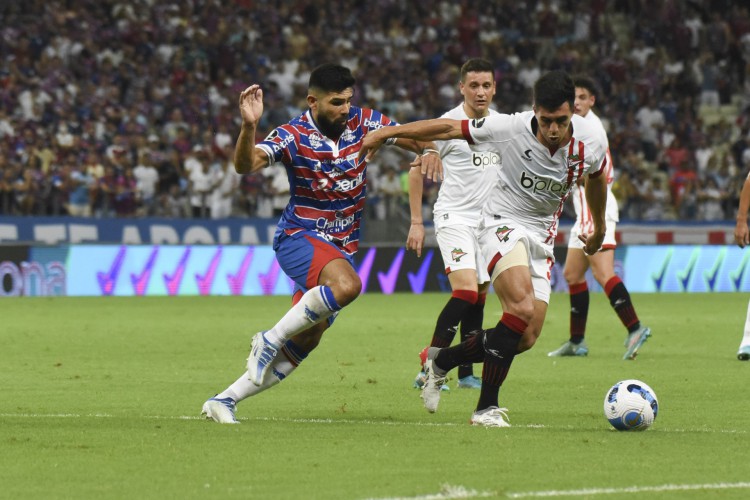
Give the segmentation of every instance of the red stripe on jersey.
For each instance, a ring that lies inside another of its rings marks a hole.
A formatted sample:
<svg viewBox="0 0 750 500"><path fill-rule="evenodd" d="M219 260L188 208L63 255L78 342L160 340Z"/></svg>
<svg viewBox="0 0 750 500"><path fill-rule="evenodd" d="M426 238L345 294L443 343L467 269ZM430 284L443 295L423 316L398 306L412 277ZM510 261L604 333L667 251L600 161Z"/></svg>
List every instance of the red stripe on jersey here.
<svg viewBox="0 0 750 500"><path fill-rule="evenodd" d="M584 169L585 165L585 158L584 143L580 141L579 142L579 158L580 162L578 172L576 177L576 181L582 177Z"/></svg>
<svg viewBox="0 0 750 500"><path fill-rule="evenodd" d="M475 144L471 135L469 125L469 120L462 120L461 125L461 131L464 138L469 144Z"/></svg>

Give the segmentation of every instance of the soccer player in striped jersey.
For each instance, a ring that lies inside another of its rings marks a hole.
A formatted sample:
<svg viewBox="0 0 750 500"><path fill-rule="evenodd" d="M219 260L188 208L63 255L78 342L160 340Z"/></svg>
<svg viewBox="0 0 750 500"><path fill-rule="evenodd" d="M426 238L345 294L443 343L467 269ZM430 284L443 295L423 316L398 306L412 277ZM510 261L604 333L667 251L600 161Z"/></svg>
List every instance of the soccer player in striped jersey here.
<svg viewBox="0 0 750 500"><path fill-rule="evenodd" d="M563 273L569 287L570 305L570 339L547 355L552 357L563 356L587 356L588 348L584 339L589 306L589 291L585 276L586 271L590 266L594 278L602 287L607 295L611 305L628 332L625 342L626 349L623 359L630 360L635 358L640 347L651 335L651 329L642 325L636 312L627 288L614 271L614 251L616 247L615 230L619 217L617 202L611 190L611 185L614 179L611 155L607 148L607 200L605 217L606 231L601 251L591 255L587 255L578 236L592 231L591 214L587 204L581 184L572 186L571 195L576 216L576 221L570 232L567 255ZM609 145L606 132L599 118L592 109L596 101L596 84L588 77L578 77L574 79L576 88L575 113L594 125Z"/></svg>
<svg viewBox="0 0 750 500"><path fill-rule="evenodd" d="M287 170L290 187L290 200L279 221L273 242L276 258L283 271L295 282L293 306L273 327L254 336L246 372L224 391L204 403L203 415L220 423L236 423L235 409L238 402L274 386L290 374L318 344L324 331L331 325L338 312L360 295L361 282L353 266L353 256L359 245L360 221L366 194L366 161L358 155L364 136L381 128L398 125L379 111L352 106L355 80L347 67L325 63L311 71L307 101L310 109L287 124L276 127L261 143L255 144L256 128L263 111L263 94L259 85L252 85L241 93L239 101L242 125L235 149L235 168L239 174L254 172L280 161ZM393 138L389 143L420 155L420 169L435 180L443 174L435 143Z"/></svg>
<svg viewBox="0 0 750 500"><path fill-rule="evenodd" d="M508 427L507 409L499 407L499 392L516 355L531 348L540 334L550 299L550 270L554 262L553 247L560 215L573 183L587 176L585 189L593 221L593 232L581 235L585 251L591 255L599 250L605 234L606 172L606 143L596 129L583 118L574 114L575 88L572 78L563 71L553 71L540 77L534 85L534 110L507 116L503 114L470 120L434 119L382 129L366 137L360 153L369 157L385 141L394 137L436 141L463 139L473 146L473 150L497 154L501 162L497 178L482 211L480 246L492 285L502 304L503 312L497 325L453 347L429 349L426 370L427 376L422 393L425 409L436 412L448 371L463 364L483 361L482 383L478 403L470 419L471 424L492 427Z"/></svg>
<svg viewBox="0 0 750 500"><path fill-rule="evenodd" d="M460 338L463 342L471 335L482 329L484 308L489 282L489 276L479 248L479 226L482 208L497 176L499 157L492 152L473 152L465 140L437 141L445 175L433 211L436 236L452 292L451 296L439 315L430 344L431 347L450 347L460 325ZM470 59L462 66L458 86L464 98L463 102L441 116L458 120L481 118L498 113L490 109L496 88L493 64L483 59ZM411 222L406 247L421 256L424 239L422 211L423 177L419 168L414 167L409 171ZM480 389L481 379L474 376L472 364L458 366L458 387ZM413 384L421 389L426 376L422 370ZM427 348L420 355L423 365L426 358Z"/></svg>

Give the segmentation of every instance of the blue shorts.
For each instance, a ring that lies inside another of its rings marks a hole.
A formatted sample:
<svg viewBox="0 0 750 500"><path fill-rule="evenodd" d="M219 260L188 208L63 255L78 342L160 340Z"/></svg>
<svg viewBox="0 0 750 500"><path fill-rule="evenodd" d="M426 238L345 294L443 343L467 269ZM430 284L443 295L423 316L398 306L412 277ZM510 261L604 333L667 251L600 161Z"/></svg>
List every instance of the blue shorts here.
<svg viewBox="0 0 750 500"><path fill-rule="evenodd" d="M314 231L302 231L288 236L282 231L278 231L274 237L273 248L276 254L276 258L281 268L295 283L295 292L299 290L304 292L318 285L320 274L325 266L334 259L345 259L353 266L353 258L340 250L337 246L327 240Z"/></svg>

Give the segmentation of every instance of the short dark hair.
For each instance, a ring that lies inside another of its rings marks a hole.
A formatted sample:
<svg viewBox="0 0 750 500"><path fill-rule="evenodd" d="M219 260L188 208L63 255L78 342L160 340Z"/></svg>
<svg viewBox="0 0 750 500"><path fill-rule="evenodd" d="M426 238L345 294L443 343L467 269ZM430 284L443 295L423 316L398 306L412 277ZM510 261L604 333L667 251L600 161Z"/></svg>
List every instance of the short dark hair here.
<svg viewBox="0 0 750 500"><path fill-rule="evenodd" d="M460 72L462 82L465 81L466 75L470 72L486 72L491 73L494 81L494 67L488 60L480 58L473 58L466 61L462 66Z"/></svg>
<svg viewBox="0 0 750 500"><path fill-rule="evenodd" d="M356 81L349 69L340 65L329 63L325 63L314 68L310 74L309 85L309 89L314 89L326 92L340 92L355 85Z"/></svg>
<svg viewBox="0 0 750 500"><path fill-rule="evenodd" d="M575 86L572 78L567 72L559 70L548 72L537 80L534 85L534 103L536 107L541 107L550 110L555 110L567 102L573 110L575 99Z"/></svg>
<svg viewBox="0 0 750 500"><path fill-rule="evenodd" d="M580 75L574 77L574 83L575 87L579 88L583 88L587 90L591 95L596 97L598 92L598 87L594 80L586 76Z"/></svg>

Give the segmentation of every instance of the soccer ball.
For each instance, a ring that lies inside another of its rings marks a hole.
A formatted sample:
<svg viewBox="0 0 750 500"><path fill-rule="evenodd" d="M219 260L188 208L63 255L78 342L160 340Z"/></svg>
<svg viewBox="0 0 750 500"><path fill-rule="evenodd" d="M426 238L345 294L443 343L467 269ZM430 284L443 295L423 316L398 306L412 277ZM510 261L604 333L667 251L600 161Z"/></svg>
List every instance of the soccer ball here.
<svg viewBox="0 0 750 500"><path fill-rule="evenodd" d="M604 400L604 413L609 422L615 429L623 431L639 431L647 429L653 424L658 412L658 401L655 393L648 385L641 381L630 379L618 382L607 391Z"/></svg>

